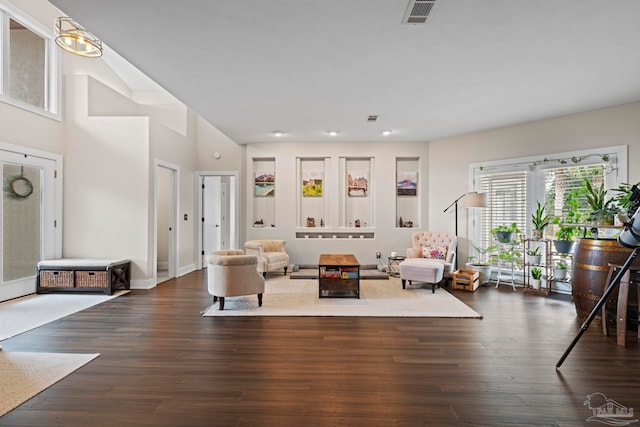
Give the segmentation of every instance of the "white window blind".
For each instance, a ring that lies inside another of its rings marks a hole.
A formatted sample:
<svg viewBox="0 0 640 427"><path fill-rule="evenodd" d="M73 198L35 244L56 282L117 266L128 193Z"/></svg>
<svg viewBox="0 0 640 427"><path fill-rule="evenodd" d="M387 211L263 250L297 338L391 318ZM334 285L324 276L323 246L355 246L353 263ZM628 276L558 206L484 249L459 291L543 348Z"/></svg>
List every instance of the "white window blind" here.
<svg viewBox="0 0 640 427"><path fill-rule="evenodd" d="M481 192L487 193L487 209L482 209L481 220L481 241L483 246L489 246L492 240L491 229L501 225L509 225L515 222L519 228L524 234L527 224L527 174L524 170L515 172L501 173L483 175L480 179Z"/></svg>

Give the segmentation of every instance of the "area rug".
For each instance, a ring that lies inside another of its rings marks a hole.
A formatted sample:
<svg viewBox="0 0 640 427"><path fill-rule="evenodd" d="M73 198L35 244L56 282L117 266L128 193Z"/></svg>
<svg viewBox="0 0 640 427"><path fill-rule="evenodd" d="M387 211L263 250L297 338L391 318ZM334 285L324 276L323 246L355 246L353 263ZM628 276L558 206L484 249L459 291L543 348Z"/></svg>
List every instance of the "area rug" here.
<svg viewBox="0 0 640 427"><path fill-rule="evenodd" d="M431 285L419 286L409 286L403 290L399 279L393 278L389 280L360 280L360 299L350 298L318 298L318 280L290 280L285 277L274 277L267 280L262 307L258 307L257 295L225 298L224 310L219 310L219 304L215 303L204 311L203 316L351 316L374 317L441 317L464 318L481 318L483 317L445 290L438 288L434 294L431 290Z"/></svg>
<svg viewBox="0 0 640 427"><path fill-rule="evenodd" d="M0 341L5 340L19 334L82 310L109 300L129 292L125 290L116 292L112 295L79 293L70 294L68 293L34 294L0 303Z"/></svg>
<svg viewBox="0 0 640 427"><path fill-rule="evenodd" d="M0 417L73 372L100 355L98 354L78 354L44 353L10 352L0 351Z"/></svg>

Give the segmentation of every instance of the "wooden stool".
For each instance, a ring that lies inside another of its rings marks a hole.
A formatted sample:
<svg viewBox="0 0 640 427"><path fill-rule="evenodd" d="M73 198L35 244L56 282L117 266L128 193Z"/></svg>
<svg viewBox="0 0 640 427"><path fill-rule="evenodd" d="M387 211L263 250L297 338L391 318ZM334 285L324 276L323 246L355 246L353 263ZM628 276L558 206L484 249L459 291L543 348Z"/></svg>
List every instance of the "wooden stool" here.
<svg viewBox="0 0 640 427"><path fill-rule="evenodd" d="M629 294L629 288L631 281L631 273L635 274L640 273L640 269L633 269L629 268L622 277L618 286L618 294L616 312L616 341L618 346L626 347L626 333L627 313ZM606 302L602 307L601 311L603 334L609 336L609 331L606 315ZM614 276L622 266L609 263L609 271L606 284L609 286ZM640 341L640 324L638 330L638 338ZM638 319L640 322L640 302L639 307ZM640 282L635 284L640 286Z"/></svg>

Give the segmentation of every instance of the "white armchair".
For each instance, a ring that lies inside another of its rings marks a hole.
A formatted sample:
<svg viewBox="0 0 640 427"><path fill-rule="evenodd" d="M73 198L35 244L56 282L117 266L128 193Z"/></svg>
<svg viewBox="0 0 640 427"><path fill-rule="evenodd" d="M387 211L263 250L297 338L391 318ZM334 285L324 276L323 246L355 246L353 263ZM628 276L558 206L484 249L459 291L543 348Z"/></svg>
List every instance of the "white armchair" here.
<svg viewBox="0 0 640 427"><path fill-rule="evenodd" d="M257 294L259 306L262 306L262 298L265 288L265 280L256 270L257 260L255 256L249 255L245 255L242 250L224 250L208 254L206 258L207 266L208 291L213 297L213 302L220 300L219 309L223 311L224 307L225 297L230 297Z"/></svg>
<svg viewBox="0 0 640 427"><path fill-rule="evenodd" d="M245 242L245 253L248 255L255 255L258 261L257 269L263 276L265 279L267 273L283 269L286 276L289 261L289 257L285 249L286 242L283 240L252 240Z"/></svg>
<svg viewBox="0 0 640 427"><path fill-rule="evenodd" d="M412 247L407 249L407 258L428 258L443 264L443 272L444 278L450 279L454 270L456 255L456 250L457 238L454 233L444 232L419 231L412 234Z"/></svg>

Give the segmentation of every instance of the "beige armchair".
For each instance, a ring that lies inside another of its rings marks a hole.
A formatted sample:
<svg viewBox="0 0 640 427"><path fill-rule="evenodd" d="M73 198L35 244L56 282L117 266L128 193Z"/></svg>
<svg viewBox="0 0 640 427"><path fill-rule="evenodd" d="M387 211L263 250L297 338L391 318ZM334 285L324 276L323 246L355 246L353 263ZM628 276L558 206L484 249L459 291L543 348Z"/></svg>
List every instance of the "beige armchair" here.
<svg viewBox="0 0 640 427"><path fill-rule="evenodd" d="M208 291L213 297L213 302L220 300L219 309L223 311L224 305L225 297L230 297L257 294L259 306L262 306L262 298L265 288L265 279L256 271L257 260L255 256L251 255L245 255L242 250L223 250L206 255L207 267Z"/></svg>
<svg viewBox="0 0 640 427"><path fill-rule="evenodd" d="M289 257L285 249L286 244L284 240L253 240L245 242L245 253L248 255L252 255L256 256L258 261L257 270L266 278L267 272L272 272L277 270L284 269L284 274L286 275L289 262Z"/></svg>
<svg viewBox="0 0 640 427"><path fill-rule="evenodd" d="M407 249L407 258L426 258L443 264L443 275L445 279L450 279L454 270L456 255L456 250L457 238L454 233L444 232L419 231L412 234L412 247Z"/></svg>

